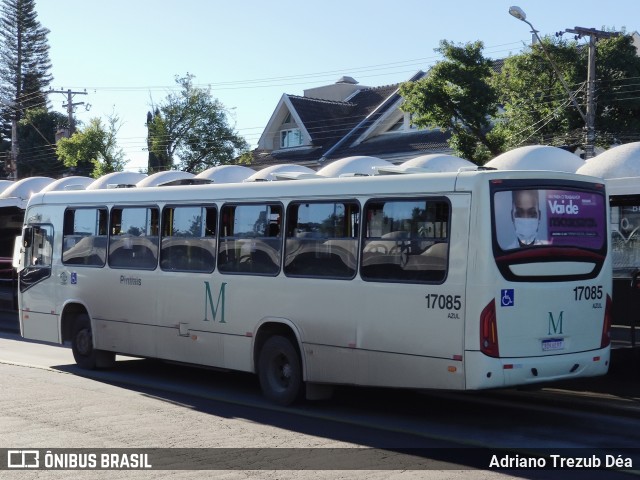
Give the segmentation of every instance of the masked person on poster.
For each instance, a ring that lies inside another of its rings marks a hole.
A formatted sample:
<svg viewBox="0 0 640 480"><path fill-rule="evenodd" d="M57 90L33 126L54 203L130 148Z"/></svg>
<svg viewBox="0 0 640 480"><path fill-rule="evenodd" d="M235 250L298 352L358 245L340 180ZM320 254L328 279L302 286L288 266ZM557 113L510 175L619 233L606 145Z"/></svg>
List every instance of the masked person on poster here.
<svg viewBox="0 0 640 480"><path fill-rule="evenodd" d="M525 247L545 244L537 237L540 224L539 194L537 190L514 190L512 193L512 207L511 214L516 236L516 240L511 244L509 248L514 248Z"/></svg>

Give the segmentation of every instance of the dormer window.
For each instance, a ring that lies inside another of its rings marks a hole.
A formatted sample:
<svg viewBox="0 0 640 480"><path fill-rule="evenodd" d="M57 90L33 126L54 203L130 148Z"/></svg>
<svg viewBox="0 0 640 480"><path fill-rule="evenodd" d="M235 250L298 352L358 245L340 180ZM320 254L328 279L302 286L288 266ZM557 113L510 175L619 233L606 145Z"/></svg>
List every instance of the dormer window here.
<svg viewBox="0 0 640 480"><path fill-rule="evenodd" d="M406 133L410 132L425 131L430 129L426 127L420 127L416 126L413 122L413 114L406 113L405 111L402 117L401 117L385 131L382 133Z"/></svg>
<svg viewBox="0 0 640 480"><path fill-rule="evenodd" d="M404 120L405 119L401 117L388 131L391 132L397 132L405 130Z"/></svg>
<svg viewBox="0 0 640 480"><path fill-rule="evenodd" d="M303 141L301 129L288 129L280 131L280 148L288 148L295 147L303 145Z"/></svg>

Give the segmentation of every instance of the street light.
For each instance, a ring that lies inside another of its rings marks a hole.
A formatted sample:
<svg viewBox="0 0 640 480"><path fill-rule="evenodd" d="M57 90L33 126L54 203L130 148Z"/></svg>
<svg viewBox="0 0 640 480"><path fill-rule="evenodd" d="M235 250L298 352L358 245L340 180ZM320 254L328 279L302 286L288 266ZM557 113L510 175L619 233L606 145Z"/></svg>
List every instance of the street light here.
<svg viewBox="0 0 640 480"><path fill-rule="evenodd" d="M534 34L542 49L542 50L570 99L576 109L585 123L588 128L590 123L577 101L572 91L571 91L561 75L557 67L549 54L535 28L526 18L525 12L519 6L511 6L509 9L509 14L531 26L531 33ZM589 145L585 145L585 150L589 150Z"/></svg>
<svg viewBox="0 0 640 480"><path fill-rule="evenodd" d="M533 30L533 26L530 23L526 21L526 15L525 13L520 7L516 6L511 6L509 9L509 13L516 18L529 24Z"/></svg>

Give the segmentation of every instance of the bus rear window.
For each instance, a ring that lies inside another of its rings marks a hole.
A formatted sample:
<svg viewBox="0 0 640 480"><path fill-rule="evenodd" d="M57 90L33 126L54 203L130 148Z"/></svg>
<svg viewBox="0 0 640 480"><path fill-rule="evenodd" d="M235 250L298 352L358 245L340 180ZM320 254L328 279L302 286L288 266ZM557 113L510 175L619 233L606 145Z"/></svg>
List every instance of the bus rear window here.
<svg viewBox="0 0 640 480"><path fill-rule="evenodd" d="M587 191L531 188L519 188L517 189L494 191L493 210L496 240L500 250L506 251L539 246L570 247L598 251L606 247L606 216L604 195L595 191Z"/></svg>

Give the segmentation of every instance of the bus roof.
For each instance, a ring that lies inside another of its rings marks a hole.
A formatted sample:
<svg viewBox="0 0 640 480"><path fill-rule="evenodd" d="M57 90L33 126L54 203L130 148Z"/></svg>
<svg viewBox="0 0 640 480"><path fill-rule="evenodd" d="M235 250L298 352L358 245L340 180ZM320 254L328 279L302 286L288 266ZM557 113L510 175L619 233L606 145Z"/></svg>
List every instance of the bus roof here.
<svg viewBox="0 0 640 480"><path fill-rule="evenodd" d="M68 190L74 190L85 189L89 184L93 183L95 179L89 177L81 176L71 176L67 177L64 177L50 183L41 190L43 192L51 191Z"/></svg>
<svg viewBox="0 0 640 480"><path fill-rule="evenodd" d="M585 165L578 170L578 173L601 177L605 179L621 179L624 177L636 177L640 176L640 142L632 142L634 143L625 144L614 147L586 161Z"/></svg>
<svg viewBox="0 0 640 480"><path fill-rule="evenodd" d="M584 161L576 155L557 147L541 145L533 145L516 148L499 155L485 164L485 167L495 168L501 170L547 170L552 171L575 172L584 165Z"/></svg>
<svg viewBox="0 0 640 480"><path fill-rule="evenodd" d="M317 174L322 177L337 177L349 175L376 175L375 167L387 167L393 165L389 162L376 157L366 156L352 156L333 161L319 170Z"/></svg>
<svg viewBox="0 0 640 480"><path fill-rule="evenodd" d="M157 186L178 180L190 179L194 177L194 174L188 172L173 170L169 170L155 173L142 179L136 183L136 187L142 187L144 188Z"/></svg>
<svg viewBox="0 0 640 480"><path fill-rule="evenodd" d="M447 172L454 172L464 167L476 167L473 163L462 158L447 154L427 154L406 161L399 165L375 167L378 174L410 173Z"/></svg>
<svg viewBox="0 0 640 480"><path fill-rule="evenodd" d="M244 179L244 182L256 182L277 180L277 174L286 172L287 173L303 173L316 174L311 168L299 165L291 164L279 164L270 166L256 172Z"/></svg>
<svg viewBox="0 0 640 480"><path fill-rule="evenodd" d="M244 181L247 178L256 173L256 172L248 167L240 165L218 165L220 166L213 167L197 174L195 178L211 180L215 183L236 183Z"/></svg>
<svg viewBox="0 0 640 480"><path fill-rule="evenodd" d="M607 187L607 191L610 196L640 195L640 177L623 177L621 178L610 178L605 180Z"/></svg>
<svg viewBox="0 0 640 480"><path fill-rule="evenodd" d="M19 198L17 199L27 200L35 193L39 192L46 186L55 181L51 178L47 177L38 177L29 177L16 181L0 194L0 199Z"/></svg>
<svg viewBox="0 0 640 480"><path fill-rule="evenodd" d="M14 182L10 180L0 180L0 193L2 192L11 186Z"/></svg>
<svg viewBox="0 0 640 480"><path fill-rule="evenodd" d="M133 172L112 172L112 173L104 175L100 177L86 187L86 190L90 190L105 189L114 185L126 185L131 186L136 184L146 176L145 174Z"/></svg>
<svg viewBox="0 0 640 480"><path fill-rule="evenodd" d="M355 197L365 195L395 196L405 194L433 194L466 191L472 191L492 179L549 179L580 180L602 184L602 179L561 172L528 171L463 170L458 172L333 178L291 181L260 182L177 186L170 188L157 187L141 188L49 192L36 194L30 199L30 205L41 203L76 204L103 204L130 202L154 204L160 202L167 202L215 200L245 202L250 201L313 197L323 198L342 197Z"/></svg>

